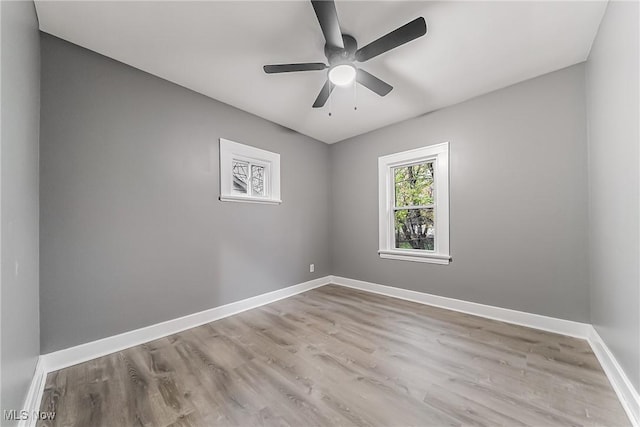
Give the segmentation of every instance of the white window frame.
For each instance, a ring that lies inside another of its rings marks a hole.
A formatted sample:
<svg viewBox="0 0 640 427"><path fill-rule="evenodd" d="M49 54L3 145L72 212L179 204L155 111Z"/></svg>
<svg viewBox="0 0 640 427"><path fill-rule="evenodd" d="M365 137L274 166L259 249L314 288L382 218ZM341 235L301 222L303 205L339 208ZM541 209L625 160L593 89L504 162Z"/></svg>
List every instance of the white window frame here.
<svg viewBox="0 0 640 427"><path fill-rule="evenodd" d="M378 161L379 183L379 254L380 258L440 264L449 264L451 260L449 244L449 142L442 143L379 157ZM395 196L394 168L427 162L434 161L434 220L435 236L434 251L395 248L394 218Z"/></svg>
<svg viewBox="0 0 640 427"><path fill-rule="evenodd" d="M226 202L241 202L271 204L278 204L282 203L280 196L280 154L272 152L247 145L220 138L220 200ZM251 181L251 165L259 165L265 168L264 196L255 196L250 194L244 195L233 190L233 160L249 163L249 172L248 193L250 193Z"/></svg>

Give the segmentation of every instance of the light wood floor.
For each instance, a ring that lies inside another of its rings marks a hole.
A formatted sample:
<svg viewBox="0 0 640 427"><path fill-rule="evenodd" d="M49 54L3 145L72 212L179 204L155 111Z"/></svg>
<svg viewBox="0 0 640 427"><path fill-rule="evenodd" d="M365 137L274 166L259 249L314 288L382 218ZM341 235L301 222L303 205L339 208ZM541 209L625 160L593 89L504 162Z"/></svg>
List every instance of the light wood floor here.
<svg viewBox="0 0 640 427"><path fill-rule="evenodd" d="M499 425L518 426L585 425L625 426L630 424L594 354L586 341L331 285L53 373L48 375L41 410L57 412L55 422L41 422L40 426L215 426L220 425L321 426L342 425L400 426Z"/></svg>

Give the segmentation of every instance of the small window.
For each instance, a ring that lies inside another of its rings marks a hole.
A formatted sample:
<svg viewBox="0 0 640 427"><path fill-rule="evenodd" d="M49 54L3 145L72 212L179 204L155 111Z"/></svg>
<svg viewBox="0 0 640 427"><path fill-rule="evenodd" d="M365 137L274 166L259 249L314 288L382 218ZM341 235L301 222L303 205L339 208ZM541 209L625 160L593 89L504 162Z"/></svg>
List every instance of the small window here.
<svg viewBox="0 0 640 427"><path fill-rule="evenodd" d="M257 203L277 204L281 203L280 196L280 155L275 153L220 138L220 178L221 190L220 201L250 202Z"/></svg>
<svg viewBox="0 0 640 427"><path fill-rule="evenodd" d="M449 247L448 142L385 156L379 158L379 256L384 258L445 264L450 263Z"/></svg>

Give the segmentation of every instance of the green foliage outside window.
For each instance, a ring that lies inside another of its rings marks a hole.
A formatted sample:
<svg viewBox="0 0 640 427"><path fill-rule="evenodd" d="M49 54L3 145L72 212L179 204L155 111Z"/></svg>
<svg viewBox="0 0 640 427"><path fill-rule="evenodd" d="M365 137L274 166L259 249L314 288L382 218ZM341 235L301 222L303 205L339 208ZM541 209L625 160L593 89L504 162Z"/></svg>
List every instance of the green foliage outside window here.
<svg viewBox="0 0 640 427"><path fill-rule="evenodd" d="M395 204L396 208L394 213L395 243L396 248L420 250L434 250L435 231L434 226L434 211L433 207L434 199L434 169L433 161L414 165L394 168ZM414 206L417 208L409 208Z"/></svg>

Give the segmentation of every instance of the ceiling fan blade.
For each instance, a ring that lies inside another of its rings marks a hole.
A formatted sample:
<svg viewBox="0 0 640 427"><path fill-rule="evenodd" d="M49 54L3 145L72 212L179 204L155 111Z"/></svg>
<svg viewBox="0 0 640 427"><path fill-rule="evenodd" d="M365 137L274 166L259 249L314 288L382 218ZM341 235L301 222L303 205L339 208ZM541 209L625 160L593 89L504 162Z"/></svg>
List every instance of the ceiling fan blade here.
<svg viewBox="0 0 640 427"><path fill-rule="evenodd" d="M339 48L344 48L343 41L336 10L335 4L333 0L312 0L311 2L327 44Z"/></svg>
<svg viewBox="0 0 640 427"><path fill-rule="evenodd" d="M266 65L263 68L266 74L278 73L293 72L304 71L323 70L328 67L323 63L300 63L298 64L288 64Z"/></svg>
<svg viewBox="0 0 640 427"><path fill-rule="evenodd" d="M426 20L422 17L420 17L383 36L358 50L356 53L356 61L363 62L402 45L422 36L426 34Z"/></svg>
<svg viewBox="0 0 640 427"><path fill-rule="evenodd" d="M324 106L330 95L334 87L334 86L327 78L327 80L321 90L313 105L313 108L319 108Z"/></svg>
<svg viewBox="0 0 640 427"><path fill-rule="evenodd" d="M372 91L381 96L387 95L393 88L392 86L383 81L369 73L361 69L357 69L356 81Z"/></svg>

